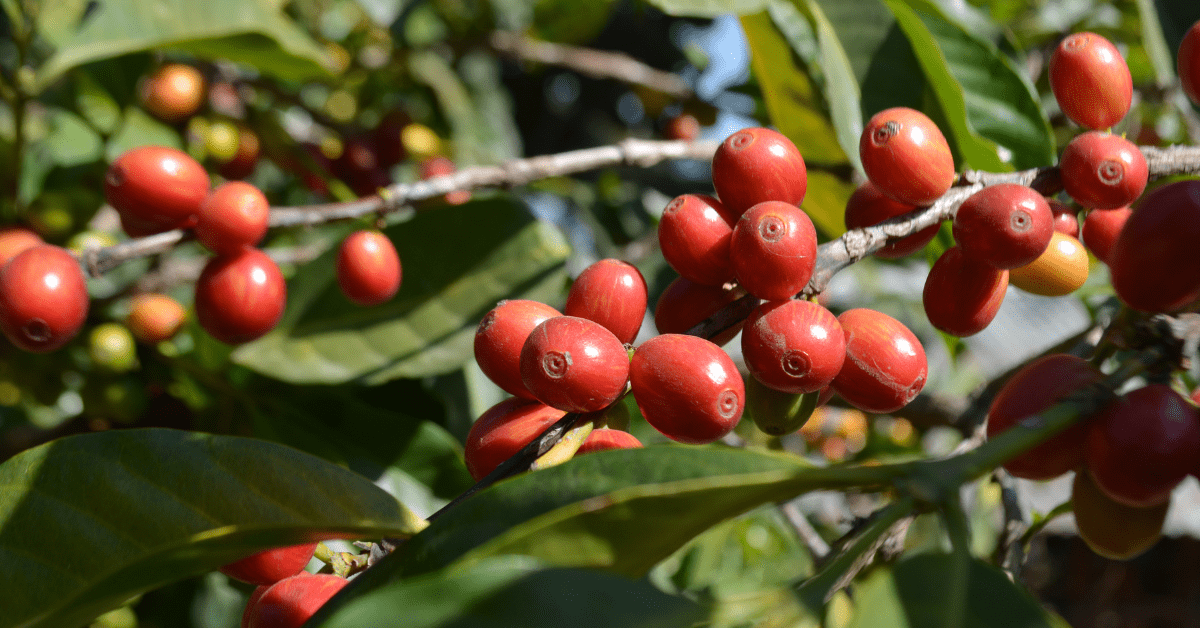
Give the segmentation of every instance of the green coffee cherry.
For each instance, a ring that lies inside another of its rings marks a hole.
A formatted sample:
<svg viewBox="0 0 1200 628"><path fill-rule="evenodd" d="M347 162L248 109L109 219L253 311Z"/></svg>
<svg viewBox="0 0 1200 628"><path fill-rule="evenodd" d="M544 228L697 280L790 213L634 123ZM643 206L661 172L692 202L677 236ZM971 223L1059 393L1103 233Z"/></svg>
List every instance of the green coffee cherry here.
<svg viewBox="0 0 1200 628"><path fill-rule="evenodd" d="M780 436L796 432L808 421L816 408L820 392L794 394L777 391L767 387L754 378L749 376L746 380L746 411L761 431L769 435Z"/></svg>

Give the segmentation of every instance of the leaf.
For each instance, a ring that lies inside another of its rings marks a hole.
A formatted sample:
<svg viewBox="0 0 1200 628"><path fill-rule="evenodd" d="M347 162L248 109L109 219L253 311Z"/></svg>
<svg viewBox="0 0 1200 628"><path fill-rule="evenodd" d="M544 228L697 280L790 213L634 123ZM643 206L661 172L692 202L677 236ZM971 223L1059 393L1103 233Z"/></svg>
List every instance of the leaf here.
<svg viewBox="0 0 1200 628"><path fill-rule="evenodd" d="M953 572L955 557L948 554L924 554L901 561L894 568L877 570L859 585L851 628L890 626L898 628L917 628L970 626L974 628L1066 628L1065 622L1045 611L1029 593L1011 581L996 568L976 559L971 559L966 576L967 582L948 589L946 577ZM965 591L966 600L952 601L947 599L948 590ZM947 617L947 608L962 608L966 617Z"/></svg>
<svg viewBox="0 0 1200 628"><path fill-rule="evenodd" d="M106 0L89 12L72 2L43 28L59 48L38 71L35 87L39 92L67 71L82 64L135 52L169 47L211 58L220 58L246 64L282 79L296 82L329 76L325 51L319 44L267 0L208 0L202 3L183 0Z"/></svg>
<svg viewBox="0 0 1200 628"><path fill-rule="evenodd" d="M58 166L67 167L90 163L103 157L101 138L87 124L81 117L64 110L54 110L49 117L49 134L41 142L44 146L47 158Z"/></svg>
<svg viewBox="0 0 1200 628"><path fill-rule="evenodd" d="M1175 77L1175 65L1173 56L1168 48L1153 0L1135 0L1141 29L1142 42L1154 72L1156 83L1160 86L1168 85Z"/></svg>
<svg viewBox="0 0 1200 628"><path fill-rule="evenodd" d="M507 556L488 560L467 570L455 566L425 576L399 581L355 597L356 582L347 585L347 592L331 601L311 622L314 628L355 628L392 625L402 616L404 628L507 628L515 625L524 628L607 628L616 626L633 628L670 627L693 625L705 618L701 608L686 598L665 594L644 581L631 581L622 577L577 569L541 568L537 562L523 557Z"/></svg>
<svg viewBox="0 0 1200 628"><path fill-rule="evenodd" d="M679 16L705 18L714 18L721 15L732 13L736 15L743 15L760 12L765 9L771 0L647 0L649 4L670 15Z"/></svg>
<svg viewBox="0 0 1200 628"><path fill-rule="evenodd" d="M335 281L335 248L300 269L288 286L288 309L274 332L233 352L234 361L270 377L293 383L340 383L358 379L371 385L403 377L421 377L455 370L472 357L474 330L479 320L502 298L525 298L548 301L559 300L565 284L564 261L570 251L563 234L551 225L533 220L523 206L511 197L499 196L417 214L413 220L390 227L385 233L394 241L404 265L404 281L398 295L385 305L368 308L355 307L341 293Z"/></svg>
<svg viewBox="0 0 1200 628"><path fill-rule="evenodd" d="M808 170L808 186L802 206L822 234L830 238L837 237L846 231L844 218L847 201L855 189L854 185L827 171Z"/></svg>
<svg viewBox="0 0 1200 628"><path fill-rule="evenodd" d="M456 162L465 165L484 163L490 164L519 157L521 152L520 135L512 116L512 105L500 81L498 61L494 58L476 54L465 55L458 73L440 56L431 52L415 52L409 58L409 66L416 79L428 85L433 91L451 127L452 138L457 149Z"/></svg>
<svg viewBox="0 0 1200 628"><path fill-rule="evenodd" d="M858 144L864 126L861 108L861 93L847 54L832 24L815 0L803 0L802 9L815 26L820 54L820 63L824 77L823 91L837 135L839 143L856 170L862 172Z"/></svg>
<svg viewBox="0 0 1200 628"><path fill-rule="evenodd" d="M170 127L153 118L140 107L130 106L125 110L120 127L109 140L105 149L106 159L111 162L125 152L135 147L153 145L183 149L180 134Z"/></svg>
<svg viewBox="0 0 1200 628"><path fill-rule="evenodd" d="M421 522L387 494L360 476L296 450L257 440L160 429L133 429L71 436L21 453L0 465L0 586L7 592L0 627L77 626L141 593L191 575L207 572L257 550L312 539L413 534Z"/></svg>

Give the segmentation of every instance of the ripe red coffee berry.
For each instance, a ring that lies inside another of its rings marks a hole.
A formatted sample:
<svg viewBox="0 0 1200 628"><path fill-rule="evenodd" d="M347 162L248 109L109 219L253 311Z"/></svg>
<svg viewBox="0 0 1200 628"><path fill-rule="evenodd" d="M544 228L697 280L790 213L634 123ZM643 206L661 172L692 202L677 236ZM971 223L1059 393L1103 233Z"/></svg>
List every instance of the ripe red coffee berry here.
<svg viewBox="0 0 1200 628"><path fill-rule="evenodd" d="M1075 209L1073 207L1054 199L1048 199L1047 201L1054 219L1053 224L1054 230L1077 239L1080 237L1080 227Z"/></svg>
<svg viewBox="0 0 1200 628"><path fill-rule="evenodd" d="M616 429L600 428L592 431L576 453L578 455L615 449L624 449L643 448L642 443L630 433Z"/></svg>
<svg viewBox="0 0 1200 628"><path fill-rule="evenodd" d="M1084 245L1101 261L1108 265L1112 249L1122 229L1132 213L1131 207L1125 207L1112 210L1094 210L1088 213L1081 228Z"/></svg>
<svg viewBox="0 0 1200 628"><path fill-rule="evenodd" d="M230 255L238 252L245 246L254 246L261 240L268 230L269 203L261 191L253 185L239 181L231 181L216 187L201 205L194 231L198 240L211 251L219 255Z"/></svg>
<svg viewBox="0 0 1200 628"><path fill-rule="evenodd" d="M960 337L967 337L980 332L990 324L1002 304L1009 282L1009 271L998 269L988 264L967 257L960 246L954 246L944 252L932 266L926 279L923 291L923 304L926 315L933 326L943 332Z"/></svg>
<svg viewBox="0 0 1200 628"><path fill-rule="evenodd" d="M206 264L195 286L195 307L197 320L202 328L215 338L227 344L240 344L259 338L274 328L283 314L286 303L286 287L283 276L275 262L259 249L245 248L239 254L213 258Z"/></svg>
<svg viewBox="0 0 1200 628"><path fill-rule="evenodd" d="M401 261L391 240L381 232L363 230L351 234L344 239L339 249L336 264L336 276L340 290L354 303L364 306L379 305L388 301L397 293L402 281L402 270Z"/></svg>
<svg viewBox="0 0 1200 628"><path fill-rule="evenodd" d="M930 205L947 191L957 178L953 158L944 136L935 124L921 112L904 107L882 110L869 120L860 138L860 155L866 175L884 194L902 203L917 206Z"/></svg>
<svg viewBox="0 0 1200 628"><path fill-rule="evenodd" d="M1185 34L1180 44L1177 57L1177 72L1180 79L1181 87L1193 102L1200 106L1200 21L1196 21Z"/></svg>
<svg viewBox="0 0 1200 628"><path fill-rule="evenodd" d="M104 187L106 199L121 214L122 224L131 235L153 233L192 226L209 191L209 178L203 167L189 155L173 148L157 146L144 146L126 151L111 164L105 177Z"/></svg>
<svg viewBox="0 0 1200 628"><path fill-rule="evenodd" d="M0 227L0 268L19 253L44 243L43 239L35 232L27 228L18 226Z"/></svg>
<svg viewBox="0 0 1200 628"><path fill-rule="evenodd" d="M659 333L683 334L727 305L747 295L746 291L739 287L709 286L695 283L683 277L679 277L667 286L659 298L654 315L655 326ZM719 346L726 344L743 329L744 319L736 322L710 340Z"/></svg>
<svg viewBox="0 0 1200 628"><path fill-rule="evenodd" d="M847 229L857 229L873 226L888 219L903 215L916 210L915 206L897 201L882 193L876 185L868 181L857 188L847 202L845 213L845 222ZM897 259L910 255L923 248L937 235L940 225L933 225L915 233L893 241L881 249L872 253L877 257L887 259Z"/></svg>
<svg viewBox="0 0 1200 628"><path fill-rule="evenodd" d="M1127 506L1148 507L1167 502L1171 492L1195 466L1194 456L1200 449L1200 416L1197 409L1169 386L1152 384L1131 392L1107 406L1091 423L1086 443L1085 461L1097 486L1112 499Z"/></svg>
<svg viewBox="0 0 1200 628"><path fill-rule="evenodd" d="M78 261L65 249L49 245L39 245L21 252L0 269L0 330L17 347L30 352L49 352L61 347L78 333L86 319L89 303L86 280Z"/></svg>
<svg viewBox="0 0 1200 628"><path fill-rule="evenodd" d="M264 591L245 612L243 628L299 628L311 617L335 594L348 583L348 580L332 574L316 574L302 573L276 582Z"/></svg>
<svg viewBox="0 0 1200 628"><path fill-rule="evenodd" d="M802 300L784 300L764 303L754 310L747 319L742 336L742 351L749 371L758 381L775 390L790 393L804 393L818 391L829 384L841 369L845 356L845 337L837 318L827 309L815 303Z"/></svg>
<svg viewBox="0 0 1200 628"><path fill-rule="evenodd" d="M1148 168L1144 157L1136 145L1119 136L1093 131L1089 131L1073 138L1065 148L1060 159L1060 167L1065 191L1079 204L1090 209L1115 209L1130 205L1143 193L1148 180Z"/></svg>
<svg viewBox="0 0 1200 628"><path fill-rule="evenodd" d="M729 248L736 216L731 215L722 203L707 195L684 194L673 199L664 210L658 229L658 238L664 258L680 275L700 284L719 286L732 281L734 277Z"/></svg>
<svg viewBox="0 0 1200 628"><path fill-rule="evenodd" d="M648 293L645 281L639 270L632 265L615 259L605 259L592 264L577 277L570 290L563 314L587 319L597 322L613 333L624 344L632 343L641 327L647 308Z"/></svg>
<svg viewBox="0 0 1200 628"><path fill-rule="evenodd" d="M522 381L520 367L520 353L531 331L545 320L562 315L557 309L535 301L517 299L502 301L484 316L477 328L474 343L474 355L479 366L485 375L501 388L514 396L530 399L535 398Z"/></svg>
<svg viewBox="0 0 1200 628"><path fill-rule="evenodd" d="M675 441L693 444L711 443L726 435L737 425L745 406L745 384L731 358L715 344L698 337L674 334L664 334L643 342L635 352L630 367L630 383L636 403L646 420L661 433Z"/></svg>
<svg viewBox="0 0 1200 628"><path fill-rule="evenodd" d="M696 117L690 114L685 113L671 117L664 126L663 135L666 139L677 140L685 140L690 141L695 139L700 134L700 124Z"/></svg>
<svg viewBox="0 0 1200 628"><path fill-rule="evenodd" d="M422 162L420 169L420 178L424 180L454 174L457 170L455 164L449 159L443 156L434 156ZM471 199L472 194L470 190L458 190L447 193L443 198L447 204L456 205L465 203Z"/></svg>
<svg viewBox="0 0 1200 628"><path fill-rule="evenodd" d="M864 412L879 413L893 412L904 407L923 389L927 378L927 361L923 346L913 333L896 319L875 310L860 308L845 311L837 318L847 337L846 359L840 372L831 384L834 391L849 403Z"/></svg>
<svg viewBox="0 0 1200 628"><path fill-rule="evenodd" d="M521 351L520 364L522 379L526 387L537 399L550 406L570 412L590 412L604 409L621 395L628 380L629 356L622 342L608 330L596 322L572 316L562 316L545 320L531 332Z"/></svg>
<svg viewBox="0 0 1200 628"><path fill-rule="evenodd" d="M767 128L754 127L741 130L731 135L720 145L713 158L712 169L713 183L721 202L737 217L756 204L767 201L778 201L800 206L807 190L807 170L800 152L792 141L780 133Z"/></svg>
<svg viewBox="0 0 1200 628"><path fill-rule="evenodd" d="M1084 127L1097 130L1107 129L1121 120L1129 110L1132 97L1132 79L1128 66L1118 50L1108 39L1094 33L1082 32L1071 34L1062 40L1050 58L1048 72L1050 86L1063 113L1072 120Z"/></svg>
<svg viewBox="0 0 1200 628"><path fill-rule="evenodd" d="M170 339L179 331L186 319L186 310L178 301L166 295L158 294L141 294L132 299L130 312L126 320L126 324L134 336L143 343L154 344Z"/></svg>
<svg viewBox="0 0 1200 628"><path fill-rule="evenodd" d="M1037 259L1046 249L1054 232L1053 215L1044 197L1033 189L1022 185L1005 183L986 187L973 194L958 209L953 222L953 234L964 255L1000 269L1010 269L1026 265Z"/></svg>
<svg viewBox="0 0 1200 628"><path fill-rule="evenodd" d="M565 411L554 408L537 401L518 398L510 398L496 404L483 413L471 427L464 443L464 456L466 465L473 478L478 482L503 462L511 457L565 415Z"/></svg>
<svg viewBox="0 0 1200 628"><path fill-rule="evenodd" d="M1200 297L1200 257L1196 253L1196 243L1200 241L1200 180L1187 180L1161 186L1146 196L1125 223L1108 257L1112 284L1118 297L1132 308L1148 312L1168 312L1183 308Z"/></svg>
<svg viewBox="0 0 1200 628"><path fill-rule="evenodd" d="M777 201L767 201L754 206L742 215L734 229L730 244L730 257L734 271L740 285L756 297L766 300L782 300L791 298L806 286L815 268L817 246L816 233L811 219L797 206Z"/></svg>
<svg viewBox="0 0 1200 628"><path fill-rule="evenodd" d="M301 572L312 557L317 545L316 542L265 550L224 566L219 571L225 575L243 582L259 585L269 585Z"/></svg>
<svg viewBox="0 0 1200 628"><path fill-rule="evenodd" d="M1077 391L1100 381L1103 377L1102 373L1081 358L1064 354L1053 354L1039 359L1024 367L1005 383L992 402L987 419L987 437L992 439L1020 424L1023 420L1052 406ZM1048 440L1007 461L1003 466L1008 472L1017 477L1036 480L1048 480L1075 469L1082 463L1088 424L1082 419Z"/></svg>

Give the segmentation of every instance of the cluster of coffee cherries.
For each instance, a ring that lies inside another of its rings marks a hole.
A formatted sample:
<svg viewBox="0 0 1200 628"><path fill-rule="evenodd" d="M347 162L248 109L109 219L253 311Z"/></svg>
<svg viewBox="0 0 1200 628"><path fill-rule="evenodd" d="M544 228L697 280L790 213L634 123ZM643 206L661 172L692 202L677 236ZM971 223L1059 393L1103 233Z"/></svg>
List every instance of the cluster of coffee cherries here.
<svg viewBox="0 0 1200 628"><path fill-rule="evenodd" d="M220 568L221 572L231 578L257 586L250 596L242 617L241 628L298 628L336 593L348 583L347 579L333 574L311 573L304 570L315 552L317 542L262 551Z"/></svg>

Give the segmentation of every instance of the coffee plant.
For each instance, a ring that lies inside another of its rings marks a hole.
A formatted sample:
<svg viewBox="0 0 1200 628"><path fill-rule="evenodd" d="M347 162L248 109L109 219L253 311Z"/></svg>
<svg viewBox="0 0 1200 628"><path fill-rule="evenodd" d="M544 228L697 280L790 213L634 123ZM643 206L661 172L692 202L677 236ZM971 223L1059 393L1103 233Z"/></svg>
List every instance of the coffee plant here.
<svg viewBox="0 0 1200 628"><path fill-rule="evenodd" d="M1084 591L1116 587L1063 566L1061 538L1103 565L1136 565L1156 583L1196 574L1161 556L1195 514L1200 438L1200 5L1193 0L730 0L540 0L536 2L361 0L0 0L0 628L579 626L1029 627L1194 625L1195 587L1175 588L1171 612L1075 603L1051 592L1056 581Z"/></svg>

